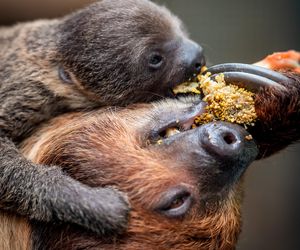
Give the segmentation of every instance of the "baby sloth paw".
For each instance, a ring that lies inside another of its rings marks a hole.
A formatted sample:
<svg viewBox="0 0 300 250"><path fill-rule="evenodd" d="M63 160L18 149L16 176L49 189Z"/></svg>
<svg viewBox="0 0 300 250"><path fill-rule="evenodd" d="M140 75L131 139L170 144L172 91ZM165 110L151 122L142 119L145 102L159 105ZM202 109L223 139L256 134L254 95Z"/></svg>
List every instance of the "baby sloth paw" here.
<svg viewBox="0 0 300 250"><path fill-rule="evenodd" d="M99 235L110 234L121 234L126 230L128 222L130 208L129 207L129 203L126 195L115 189L111 188L91 188L86 194L82 203L87 205L82 210L82 217L77 217L75 213L74 221L75 223L84 227L94 232Z"/></svg>
<svg viewBox="0 0 300 250"><path fill-rule="evenodd" d="M130 209L128 200L126 195L116 189L108 187L102 188L92 188L81 183L67 176L64 176L63 180L60 184L56 183L61 186L53 190L59 190L58 192L47 190L47 196L44 205L48 209L50 208L52 215L48 221L58 220L59 221L78 225L99 235L116 234L120 234L124 232L127 227Z"/></svg>

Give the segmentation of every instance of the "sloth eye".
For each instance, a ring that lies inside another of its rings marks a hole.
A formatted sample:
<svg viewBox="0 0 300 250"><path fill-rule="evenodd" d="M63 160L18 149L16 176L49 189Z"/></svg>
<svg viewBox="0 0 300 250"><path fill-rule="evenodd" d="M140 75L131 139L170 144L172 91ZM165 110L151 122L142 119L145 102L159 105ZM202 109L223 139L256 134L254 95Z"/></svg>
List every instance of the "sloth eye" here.
<svg viewBox="0 0 300 250"><path fill-rule="evenodd" d="M154 53L152 54L151 55L149 60L149 64L150 68L155 69L156 69L160 68L163 62L163 57L158 53Z"/></svg>
<svg viewBox="0 0 300 250"><path fill-rule="evenodd" d="M190 193L184 188L180 187L176 187L166 192L162 197L156 210L160 213L168 217L172 218L176 218L184 216L190 208L192 203L192 197Z"/></svg>
<svg viewBox="0 0 300 250"><path fill-rule="evenodd" d="M60 79L64 82L69 84L73 83L73 81L71 77L70 73L69 73L65 70L63 66L59 66L58 72L59 76Z"/></svg>

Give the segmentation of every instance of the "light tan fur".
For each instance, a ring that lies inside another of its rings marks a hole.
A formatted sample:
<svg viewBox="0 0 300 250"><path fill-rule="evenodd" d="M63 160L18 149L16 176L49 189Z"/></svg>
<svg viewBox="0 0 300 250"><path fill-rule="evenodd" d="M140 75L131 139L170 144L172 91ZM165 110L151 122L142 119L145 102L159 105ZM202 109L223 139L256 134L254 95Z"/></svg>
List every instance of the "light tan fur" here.
<svg viewBox="0 0 300 250"><path fill-rule="evenodd" d="M0 249L3 250L30 250L31 248L31 242L30 238L31 232L31 228L28 222L25 218L8 213L2 212L1 210L0 217Z"/></svg>

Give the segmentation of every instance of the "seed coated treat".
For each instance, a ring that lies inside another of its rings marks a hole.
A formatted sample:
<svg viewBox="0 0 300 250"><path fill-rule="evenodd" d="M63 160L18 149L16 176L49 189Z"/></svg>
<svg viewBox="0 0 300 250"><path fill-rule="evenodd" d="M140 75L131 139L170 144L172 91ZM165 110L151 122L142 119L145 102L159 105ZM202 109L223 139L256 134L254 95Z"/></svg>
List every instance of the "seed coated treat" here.
<svg viewBox="0 0 300 250"><path fill-rule="evenodd" d="M203 100L207 102L206 112L195 119L195 124L199 125L201 124L219 120L234 123L246 125L254 125L254 123L257 118L255 111L254 94L242 88L231 84L227 85L224 79L224 74L219 74L214 80L210 78L210 73L206 73L205 75L198 75L198 82L184 83L178 86L174 90L174 94L183 93L188 93L203 94Z"/></svg>

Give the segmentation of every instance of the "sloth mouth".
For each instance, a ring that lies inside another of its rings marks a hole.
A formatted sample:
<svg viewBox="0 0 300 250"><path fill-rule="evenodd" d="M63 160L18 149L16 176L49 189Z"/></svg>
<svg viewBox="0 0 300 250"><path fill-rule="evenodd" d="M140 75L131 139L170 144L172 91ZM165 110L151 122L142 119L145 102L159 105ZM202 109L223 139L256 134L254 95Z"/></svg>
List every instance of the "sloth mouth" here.
<svg viewBox="0 0 300 250"><path fill-rule="evenodd" d="M185 113L181 118L174 120L174 119L166 122L160 126L150 132L150 140L151 144L160 144L166 140L170 138L174 138L180 134L184 133L193 129L200 126L194 124L195 118L199 116L205 112L206 103L202 101L199 104L195 105L192 111L188 113Z"/></svg>
<svg viewBox="0 0 300 250"><path fill-rule="evenodd" d="M174 137L179 134L190 130L194 128L193 123L194 123L194 119L190 119L192 120L184 121L180 121L173 123L169 124L166 126L162 128L157 131L158 136L156 137L155 142L158 144L162 143L165 139L167 139L171 137Z"/></svg>
<svg viewBox="0 0 300 250"><path fill-rule="evenodd" d="M184 96L191 96L195 95L195 94L191 92L189 93L181 93L175 94L174 92L174 88L183 83L188 82L197 82L197 74L198 76L201 72L200 71L189 75L183 75L180 79L176 79L176 81L172 80L169 84L167 84L168 87L165 94L166 94L166 97L172 98L176 98Z"/></svg>

